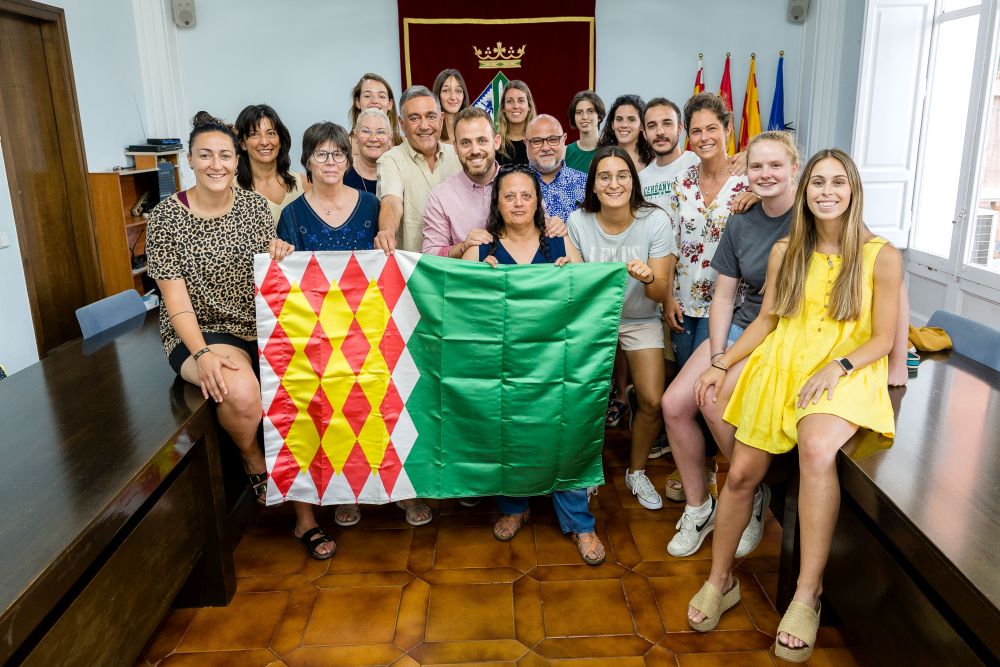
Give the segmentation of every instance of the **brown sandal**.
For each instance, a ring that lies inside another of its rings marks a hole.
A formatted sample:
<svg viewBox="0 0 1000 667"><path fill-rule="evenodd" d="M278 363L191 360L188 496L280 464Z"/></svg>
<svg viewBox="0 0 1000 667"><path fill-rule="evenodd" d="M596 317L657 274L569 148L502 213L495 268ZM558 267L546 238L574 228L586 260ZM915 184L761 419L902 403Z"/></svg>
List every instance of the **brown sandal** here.
<svg viewBox="0 0 1000 667"><path fill-rule="evenodd" d="M530 510L527 510L520 514L513 514L503 515L494 526L493 531L493 535L498 541L505 542L512 540L529 520L530 516Z"/></svg>
<svg viewBox="0 0 1000 667"><path fill-rule="evenodd" d="M573 533L572 538L577 547L580 554L585 563L592 566L596 566L602 564L606 558L606 552L603 545L595 533Z"/></svg>

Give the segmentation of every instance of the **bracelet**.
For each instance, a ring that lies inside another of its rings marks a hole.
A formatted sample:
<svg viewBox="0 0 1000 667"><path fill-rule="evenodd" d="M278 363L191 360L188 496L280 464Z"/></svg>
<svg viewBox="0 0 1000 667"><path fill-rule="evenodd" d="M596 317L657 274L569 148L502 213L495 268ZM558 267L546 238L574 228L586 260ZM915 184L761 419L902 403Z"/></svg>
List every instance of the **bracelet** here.
<svg viewBox="0 0 1000 667"><path fill-rule="evenodd" d="M639 281L644 285L650 285L654 283L655 281L655 276L653 276L651 280L649 282Z"/></svg>
<svg viewBox="0 0 1000 667"><path fill-rule="evenodd" d="M207 353L211 352L210 348L206 346L197 352L192 355L194 360L197 362L200 357Z"/></svg>
<svg viewBox="0 0 1000 667"><path fill-rule="evenodd" d="M713 361L711 365L715 368L723 371L728 373L729 367L724 365L720 365L717 363Z"/></svg>
<svg viewBox="0 0 1000 667"><path fill-rule="evenodd" d="M195 314L193 310L188 310L184 311L181 311L172 315L170 315L168 319L172 320L173 318L182 314L190 313L191 314Z"/></svg>
<svg viewBox="0 0 1000 667"><path fill-rule="evenodd" d="M718 357L722 356L726 353L724 352L721 352L711 355L710 360L713 361Z"/></svg>

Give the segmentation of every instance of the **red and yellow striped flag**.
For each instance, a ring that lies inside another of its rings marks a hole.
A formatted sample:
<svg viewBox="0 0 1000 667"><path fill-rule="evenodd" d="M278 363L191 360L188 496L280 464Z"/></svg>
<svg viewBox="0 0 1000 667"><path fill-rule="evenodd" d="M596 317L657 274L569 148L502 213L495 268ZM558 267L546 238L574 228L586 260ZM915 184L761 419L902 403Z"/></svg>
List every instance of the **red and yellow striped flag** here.
<svg viewBox="0 0 1000 667"><path fill-rule="evenodd" d="M755 73L755 54L752 53L743 107L739 145L739 151L744 151L751 139L762 131L759 108L758 91Z"/></svg>
<svg viewBox="0 0 1000 667"><path fill-rule="evenodd" d="M730 54L727 52L722 80L720 84L720 89L719 94L723 99L728 109L731 113L733 109L732 92L730 69ZM727 146L727 153L731 156L736 153L736 146L734 132L730 130Z"/></svg>
<svg viewBox="0 0 1000 667"><path fill-rule="evenodd" d="M697 73L693 89L693 96L703 92L705 88L703 78L703 54L700 53L699 56ZM690 150L690 141L688 137L686 140L685 150Z"/></svg>

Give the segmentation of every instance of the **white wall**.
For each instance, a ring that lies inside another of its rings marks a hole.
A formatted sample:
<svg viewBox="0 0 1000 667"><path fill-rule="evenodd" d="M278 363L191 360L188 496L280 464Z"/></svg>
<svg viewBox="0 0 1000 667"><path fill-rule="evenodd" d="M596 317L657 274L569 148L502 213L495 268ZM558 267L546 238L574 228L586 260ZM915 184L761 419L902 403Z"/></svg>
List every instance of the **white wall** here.
<svg viewBox="0 0 1000 667"><path fill-rule="evenodd" d="M92 171L108 169L124 163L123 146L143 139L136 103L142 108L142 82L139 73L131 0L108 0L98 3L81 0L49 0L48 4L61 7L65 12L88 168ZM0 250L0 361L13 373L38 360L21 258L17 241L6 173L0 174L0 233L8 234L12 246ZM5 167L0 154L0 172Z"/></svg>

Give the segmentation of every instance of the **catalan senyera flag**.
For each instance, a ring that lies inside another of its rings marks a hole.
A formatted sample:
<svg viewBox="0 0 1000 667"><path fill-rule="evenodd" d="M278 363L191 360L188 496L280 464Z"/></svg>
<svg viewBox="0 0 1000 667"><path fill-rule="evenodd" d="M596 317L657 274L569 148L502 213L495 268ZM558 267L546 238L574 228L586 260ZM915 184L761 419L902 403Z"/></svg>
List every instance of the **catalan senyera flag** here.
<svg viewBox="0 0 1000 667"><path fill-rule="evenodd" d="M779 56L776 75L775 87L767 130L784 130L785 126L784 116L783 85L783 50Z"/></svg>
<svg viewBox="0 0 1000 667"><path fill-rule="evenodd" d="M699 53L698 67L695 82L693 88L693 96L703 92L705 88L703 80L703 59ZM685 150L690 150L690 143L689 138L686 141Z"/></svg>
<svg viewBox="0 0 1000 667"><path fill-rule="evenodd" d="M294 253L279 263L262 254L255 259L256 304L269 505L292 499L316 504L381 503L415 497L433 498L495 495L528 496L601 484L604 418L626 280L624 263L500 267L399 251L388 257L382 251Z"/></svg>
<svg viewBox="0 0 1000 667"><path fill-rule="evenodd" d="M758 91L755 73L755 53L751 57L742 113L739 147L738 151L744 151L751 139L762 131L759 108Z"/></svg>
<svg viewBox="0 0 1000 667"><path fill-rule="evenodd" d="M728 110L732 113L733 109L732 89L730 69L730 54L727 52L719 93L726 105ZM735 133L731 131L729 135L727 146L727 153L731 156L736 153L736 148Z"/></svg>

